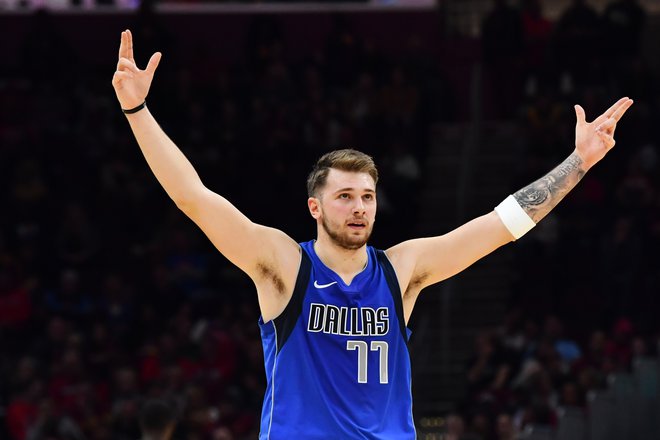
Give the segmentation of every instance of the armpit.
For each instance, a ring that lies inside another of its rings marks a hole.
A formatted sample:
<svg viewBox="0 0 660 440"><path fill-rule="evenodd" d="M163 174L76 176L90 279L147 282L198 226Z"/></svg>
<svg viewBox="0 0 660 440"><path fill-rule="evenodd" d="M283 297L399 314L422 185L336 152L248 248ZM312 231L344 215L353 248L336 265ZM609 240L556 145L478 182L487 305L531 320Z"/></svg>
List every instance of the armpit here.
<svg viewBox="0 0 660 440"><path fill-rule="evenodd" d="M271 284L275 289L278 294L283 295L286 293L286 287L283 280L280 275L276 272L272 266L261 262L257 264L257 268L259 276L262 280Z"/></svg>
<svg viewBox="0 0 660 440"><path fill-rule="evenodd" d="M421 287L428 278L430 274L427 272L422 272L411 279L404 293L404 298L412 294L416 295L421 289Z"/></svg>

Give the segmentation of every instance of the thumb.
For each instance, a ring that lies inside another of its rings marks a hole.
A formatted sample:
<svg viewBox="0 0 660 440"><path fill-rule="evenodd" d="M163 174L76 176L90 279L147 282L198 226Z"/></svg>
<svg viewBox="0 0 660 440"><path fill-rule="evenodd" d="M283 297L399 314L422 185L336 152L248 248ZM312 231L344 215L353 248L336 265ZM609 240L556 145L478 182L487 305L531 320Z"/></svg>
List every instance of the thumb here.
<svg viewBox="0 0 660 440"><path fill-rule="evenodd" d="M160 52L155 52L151 57L145 70L151 75L153 75L160 62L162 55Z"/></svg>
<svg viewBox="0 0 660 440"><path fill-rule="evenodd" d="M586 122L586 117L584 109L579 105L574 106L576 114L577 122L578 125L585 124Z"/></svg>

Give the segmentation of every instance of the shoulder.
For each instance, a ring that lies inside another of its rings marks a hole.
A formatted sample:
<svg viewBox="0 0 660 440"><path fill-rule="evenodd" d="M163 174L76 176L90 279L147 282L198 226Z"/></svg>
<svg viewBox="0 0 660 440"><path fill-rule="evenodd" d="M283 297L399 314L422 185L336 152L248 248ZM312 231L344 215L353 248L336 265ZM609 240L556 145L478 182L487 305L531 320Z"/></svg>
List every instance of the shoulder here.
<svg viewBox="0 0 660 440"><path fill-rule="evenodd" d="M415 248L408 240L382 251L384 256L391 265L398 279L402 293L407 291L416 266Z"/></svg>
<svg viewBox="0 0 660 440"><path fill-rule="evenodd" d="M391 247L383 251L387 258L392 264L397 269L403 268L410 264L414 265L414 258L412 258L416 252L416 247L413 240L408 240Z"/></svg>

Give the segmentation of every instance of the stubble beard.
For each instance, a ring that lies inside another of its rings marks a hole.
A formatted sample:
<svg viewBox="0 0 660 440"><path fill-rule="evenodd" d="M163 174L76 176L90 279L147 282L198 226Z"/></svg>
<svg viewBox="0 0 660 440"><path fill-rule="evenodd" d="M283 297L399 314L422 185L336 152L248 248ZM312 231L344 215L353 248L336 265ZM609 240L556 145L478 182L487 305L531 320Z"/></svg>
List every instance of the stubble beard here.
<svg viewBox="0 0 660 440"><path fill-rule="evenodd" d="M365 245L368 241L372 232L372 227L367 227L370 229L366 229L366 233L363 238L352 237L348 234L342 235L337 229L333 229L331 225L327 221L325 215L322 218L322 227L335 245L347 250L356 250Z"/></svg>

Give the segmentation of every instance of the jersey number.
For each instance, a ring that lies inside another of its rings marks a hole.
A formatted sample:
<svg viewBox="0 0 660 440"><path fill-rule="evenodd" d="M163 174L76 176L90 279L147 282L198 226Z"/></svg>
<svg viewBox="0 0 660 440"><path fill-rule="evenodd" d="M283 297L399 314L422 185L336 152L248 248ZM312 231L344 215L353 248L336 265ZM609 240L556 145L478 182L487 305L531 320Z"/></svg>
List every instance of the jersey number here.
<svg viewBox="0 0 660 440"><path fill-rule="evenodd" d="M349 340L347 343L347 350L357 350L358 354L358 383L367 383L368 345L366 341L355 341ZM380 352L379 360L380 368L380 384L388 384L388 343L385 341L371 341L370 350Z"/></svg>

